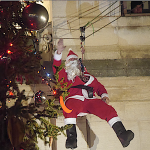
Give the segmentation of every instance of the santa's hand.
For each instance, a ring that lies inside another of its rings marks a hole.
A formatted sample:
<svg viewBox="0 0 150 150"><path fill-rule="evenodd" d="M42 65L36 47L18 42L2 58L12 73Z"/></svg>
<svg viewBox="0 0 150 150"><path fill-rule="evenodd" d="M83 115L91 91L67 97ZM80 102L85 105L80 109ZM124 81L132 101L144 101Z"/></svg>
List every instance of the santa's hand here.
<svg viewBox="0 0 150 150"><path fill-rule="evenodd" d="M59 39L57 46L57 54L61 54L62 52L66 47L65 45L64 47L63 40L64 39Z"/></svg>
<svg viewBox="0 0 150 150"><path fill-rule="evenodd" d="M108 104L109 104L109 98L107 97L103 97L102 100L103 101Z"/></svg>

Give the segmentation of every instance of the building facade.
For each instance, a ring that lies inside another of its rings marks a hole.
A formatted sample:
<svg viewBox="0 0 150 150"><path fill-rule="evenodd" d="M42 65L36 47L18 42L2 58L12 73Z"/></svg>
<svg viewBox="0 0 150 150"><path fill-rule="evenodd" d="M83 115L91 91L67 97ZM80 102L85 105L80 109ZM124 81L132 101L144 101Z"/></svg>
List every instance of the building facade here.
<svg viewBox="0 0 150 150"><path fill-rule="evenodd" d="M104 85L108 91L110 103L116 110L119 116L127 129L131 129L135 133L135 137L131 143L126 149L129 150L149 150L150 144L148 140L150 137L150 110L149 112L150 104L150 29L150 18L149 13L145 13L136 14L130 13L130 2L126 3L119 1L86 1L44 1L43 5L46 7L50 15L49 22L51 22L51 28L53 49L48 51L43 54L43 61L51 61L52 54L56 48L56 45L59 38L63 38L66 49L63 54L63 59L64 61L68 53L68 49L71 48L79 57L83 58L83 63L91 74L95 75L100 82ZM88 115L83 117L79 117L77 121L78 147L76 150L117 150L123 150L123 148L110 126L106 122L93 115ZM52 150L65 150L65 143L66 137L63 135L59 135L58 140L53 143ZM63 116L60 116L56 121L56 125L60 126L64 126ZM85 54L82 56L81 49L80 49L83 45L85 48ZM46 150L50 148L41 145L40 150ZM144 9L149 9L148 1L144 5ZM85 33L80 31L81 27L85 27ZM85 40L81 40L80 36L85 37Z"/></svg>

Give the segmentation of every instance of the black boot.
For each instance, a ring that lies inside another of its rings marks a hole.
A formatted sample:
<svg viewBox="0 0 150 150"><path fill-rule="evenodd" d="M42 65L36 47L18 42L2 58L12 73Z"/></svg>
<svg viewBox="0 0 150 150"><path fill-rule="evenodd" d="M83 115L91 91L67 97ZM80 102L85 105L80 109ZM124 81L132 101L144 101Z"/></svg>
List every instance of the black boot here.
<svg viewBox="0 0 150 150"><path fill-rule="evenodd" d="M77 148L77 139L76 126L74 123L73 126L70 128L66 130L67 135L66 146L67 149L70 148L72 149Z"/></svg>
<svg viewBox="0 0 150 150"><path fill-rule="evenodd" d="M130 142L134 137L134 133L130 130L126 130L121 121L119 121L115 123L112 127L117 135L117 136L119 139L123 147L127 147L130 143Z"/></svg>

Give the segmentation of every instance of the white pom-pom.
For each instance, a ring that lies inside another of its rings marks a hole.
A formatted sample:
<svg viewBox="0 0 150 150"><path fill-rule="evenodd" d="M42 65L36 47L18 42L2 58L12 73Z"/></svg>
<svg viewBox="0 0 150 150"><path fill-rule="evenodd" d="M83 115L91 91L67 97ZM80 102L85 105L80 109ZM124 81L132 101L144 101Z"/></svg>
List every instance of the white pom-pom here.
<svg viewBox="0 0 150 150"><path fill-rule="evenodd" d="M72 50L72 48L68 48L70 49L68 51Z"/></svg>

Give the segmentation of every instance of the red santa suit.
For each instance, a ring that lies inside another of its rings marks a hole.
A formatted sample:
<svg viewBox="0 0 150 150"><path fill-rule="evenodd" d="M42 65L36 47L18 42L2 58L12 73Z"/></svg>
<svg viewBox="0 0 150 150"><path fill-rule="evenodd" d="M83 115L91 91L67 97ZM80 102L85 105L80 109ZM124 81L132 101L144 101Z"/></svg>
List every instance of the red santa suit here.
<svg viewBox="0 0 150 150"><path fill-rule="evenodd" d="M65 103L66 107L72 110L72 112L71 113L67 113L64 111L63 110L63 114L65 118L65 125L68 124L76 124L76 120L77 116L82 116L86 114L93 114L104 120L105 120L112 126L115 122L120 121L120 119L117 114L117 113L113 107L107 104L103 101L95 96L95 93L102 98L106 96L107 98L108 96L108 94L105 88L95 77L91 75L87 72L84 73L84 75L89 77L89 79L86 83L81 80L79 76L76 76L72 82L72 80L68 80L67 75L67 74L64 68L59 72L59 80L63 78L64 78L64 83L68 82L68 85L72 84L72 86L69 90L68 89L69 94L66 98ZM55 51L53 65L53 70L55 74L56 70L54 66L60 66L61 64L61 62L62 54L57 54L57 51ZM77 88L72 87L77 85L83 85L91 87L93 87L93 98L89 98L88 95L87 91L85 89ZM68 56L66 60L68 60L71 58L75 58L78 56L75 54L68 54Z"/></svg>

